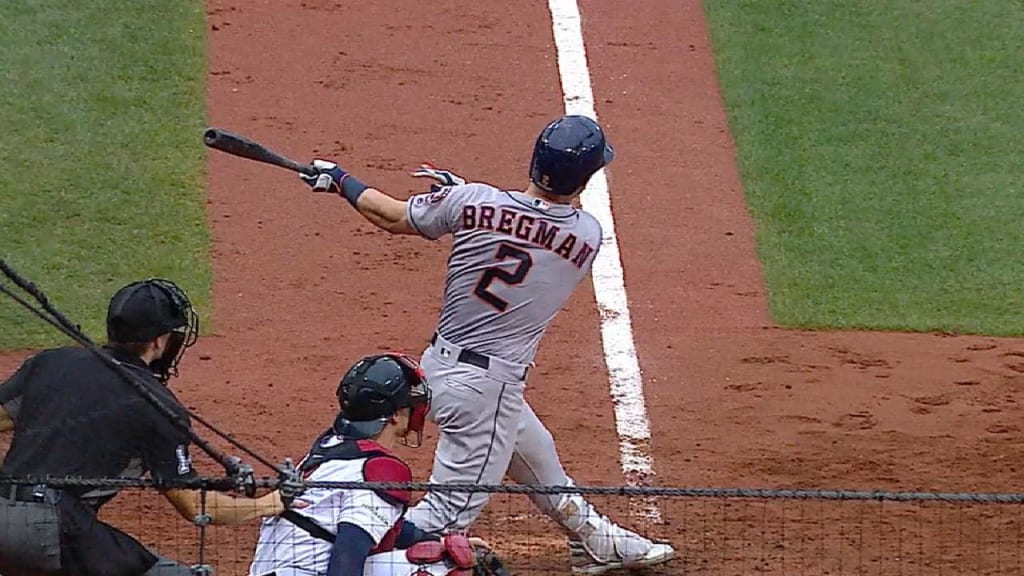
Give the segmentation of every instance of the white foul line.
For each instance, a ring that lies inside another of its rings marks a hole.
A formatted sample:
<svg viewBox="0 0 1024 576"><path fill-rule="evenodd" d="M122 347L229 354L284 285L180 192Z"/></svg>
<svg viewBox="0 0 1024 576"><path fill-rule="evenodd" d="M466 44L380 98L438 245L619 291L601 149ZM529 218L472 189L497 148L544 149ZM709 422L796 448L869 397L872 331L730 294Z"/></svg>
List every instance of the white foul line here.
<svg viewBox="0 0 1024 576"><path fill-rule="evenodd" d="M601 317L601 332L620 445L621 464L627 482L631 485L642 485L654 475L650 450L650 428L643 392L643 384L635 347L619 249L616 237L606 176L602 169L591 180L581 196L582 207L597 218L603 229L601 248L593 264L592 275L596 299ZM566 114L584 115L596 120L593 95L582 31L580 13L576 0L549 0ZM661 522L660 512L653 499L643 499L643 511L651 521Z"/></svg>

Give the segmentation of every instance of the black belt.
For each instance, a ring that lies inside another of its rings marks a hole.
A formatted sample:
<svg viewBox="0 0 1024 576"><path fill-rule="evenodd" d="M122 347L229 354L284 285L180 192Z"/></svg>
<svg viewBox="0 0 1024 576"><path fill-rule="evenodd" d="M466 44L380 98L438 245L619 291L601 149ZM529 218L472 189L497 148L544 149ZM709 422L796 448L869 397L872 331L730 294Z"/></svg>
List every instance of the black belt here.
<svg viewBox="0 0 1024 576"><path fill-rule="evenodd" d="M8 485L0 486L0 497L13 501L26 502L44 502L49 498L51 501L56 493L55 490L39 483L38 485Z"/></svg>
<svg viewBox="0 0 1024 576"><path fill-rule="evenodd" d="M490 365L490 358L483 354L478 353L468 349L462 348L456 361L475 366L485 370L489 369ZM431 339L431 345L435 344L438 336L435 332Z"/></svg>

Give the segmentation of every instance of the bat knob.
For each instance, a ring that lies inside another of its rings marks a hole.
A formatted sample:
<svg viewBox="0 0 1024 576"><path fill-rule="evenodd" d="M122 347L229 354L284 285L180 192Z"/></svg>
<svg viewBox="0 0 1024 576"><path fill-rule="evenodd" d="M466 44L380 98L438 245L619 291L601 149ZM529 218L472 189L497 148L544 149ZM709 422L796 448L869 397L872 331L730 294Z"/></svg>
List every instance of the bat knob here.
<svg viewBox="0 0 1024 576"><path fill-rule="evenodd" d="M220 131L215 128L208 128L204 133L203 139L206 145L211 145L217 141L220 137Z"/></svg>

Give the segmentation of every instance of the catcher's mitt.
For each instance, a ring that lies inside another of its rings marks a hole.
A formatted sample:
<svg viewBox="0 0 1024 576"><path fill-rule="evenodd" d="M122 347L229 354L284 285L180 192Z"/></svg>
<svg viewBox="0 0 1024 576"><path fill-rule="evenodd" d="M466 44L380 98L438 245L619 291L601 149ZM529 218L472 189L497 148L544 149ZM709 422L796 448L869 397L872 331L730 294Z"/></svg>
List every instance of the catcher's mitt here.
<svg viewBox="0 0 1024 576"><path fill-rule="evenodd" d="M476 564L473 569L473 576L511 576L511 572L506 568L501 560L494 551L483 547L475 547L476 560Z"/></svg>

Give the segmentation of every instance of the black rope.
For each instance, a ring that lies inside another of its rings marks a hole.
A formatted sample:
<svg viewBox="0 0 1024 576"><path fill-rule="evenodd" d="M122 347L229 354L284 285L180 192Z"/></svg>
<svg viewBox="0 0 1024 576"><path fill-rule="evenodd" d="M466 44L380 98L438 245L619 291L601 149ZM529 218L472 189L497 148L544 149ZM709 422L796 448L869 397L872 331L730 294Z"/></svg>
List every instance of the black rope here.
<svg viewBox="0 0 1024 576"><path fill-rule="evenodd" d="M22 306L29 310L30 312L59 330L65 332L64 327L54 319L48 316L18 294L12 291L4 284L0 281L0 292L10 297ZM0 266L4 265L2 260L0 260Z"/></svg>
<svg viewBox="0 0 1024 576"><path fill-rule="evenodd" d="M303 489L317 488L339 490L407 490L415 492L442 492L524 494L583 494L621 496L655 496L680 498L853 501L934 502L1012 504L1024 504L1024 493L936 492L912 492L829 489L758 489L736 488L695 488L636 486L527 485L513 484L484 485L472 483L364 482L302 481ZM169 486L185 489L231 490L231 478L200 477L161 484L147 478L22 477L0 476L0 486L45 484L55 488L85 487L92 488L165 488ZM261 489L276 489L280 484L279 480L263 477L254 480L254 485Z"/></svg>
<svg viewBox="0 0 1024 576"><path fill-rule="evenodd" d="M251 469L243 465L238 458L225 455L197 434L188 423L156 396L137 375L131 372L120 362L102 350L82 331L80 326L73 323L50 303L45 294L31 282L22 277L2 259L0 259L0 271L17 286L36 300L44 310L40 310L0 282L0 292L9 296L21 305L90 351L129 384L172 423L188 435L190 441L223 466L228 474L251 484ZM287 473L278 466L258 454L229 435L215 428L192 411L183 407L189 416L209 428L215 433L243 452L281 475Z"/></svg>

